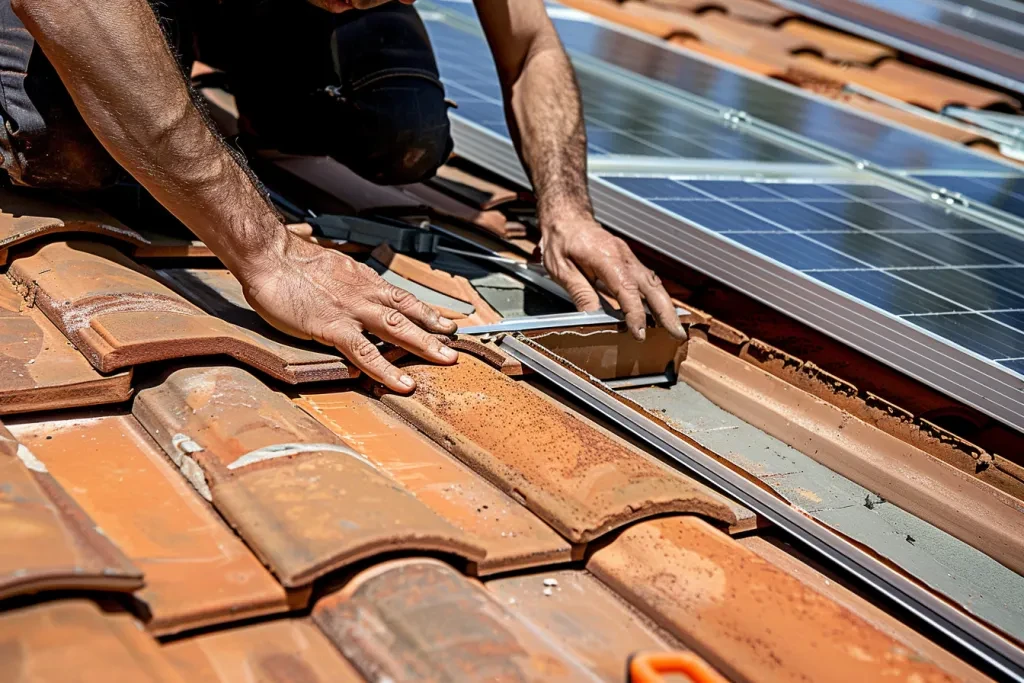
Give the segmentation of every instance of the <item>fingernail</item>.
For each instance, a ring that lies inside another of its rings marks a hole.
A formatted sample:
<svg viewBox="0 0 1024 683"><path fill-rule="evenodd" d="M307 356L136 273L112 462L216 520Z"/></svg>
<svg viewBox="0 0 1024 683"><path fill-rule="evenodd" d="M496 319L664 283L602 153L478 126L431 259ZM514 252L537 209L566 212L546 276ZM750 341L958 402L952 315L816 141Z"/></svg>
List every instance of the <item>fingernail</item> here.
<svg viewBox="0 0 1024 683"><path fill-rule="evenodd" d="M646 328L639 328L636 332L636 338L640 341L644 341L646 337Z"/></svg>
<svg viewBox="0 0 1024 683"><path fill-rule="evenodd" d="M445 359L450 361L454 361L458 359L458 355L457 351L447 346L442 346L440 352Z"/></svg>
<svg viewBox="0 0 1024 683"><path fill-rule="evenodd" d="M445 317L441 316L439 319L439 324L444 327L449 328L454 325L454 321L451 320Z"/></svg>
<svg viewBox="0 0 1024 683"><path fill-rule="evenodd" d="M406 387L410 389L414 387L414 381L409 375L403 375L399 378L399 382Z"/></svg>

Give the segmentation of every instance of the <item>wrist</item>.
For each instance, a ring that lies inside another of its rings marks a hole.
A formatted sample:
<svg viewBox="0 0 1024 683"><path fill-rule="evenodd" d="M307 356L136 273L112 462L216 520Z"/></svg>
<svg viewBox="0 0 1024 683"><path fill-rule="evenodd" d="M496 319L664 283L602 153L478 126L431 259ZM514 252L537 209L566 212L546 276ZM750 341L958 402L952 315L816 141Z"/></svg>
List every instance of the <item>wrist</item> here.
<svg viewBox="0 0 1024 683"><path fill-rule="evenodd" d="M224 254L221 259L232 273L241 281L250 281L277 270L283 262L291 241L299 238L289 232L284 223L275 218L264 221L244 231L222 250Z"/></svg>

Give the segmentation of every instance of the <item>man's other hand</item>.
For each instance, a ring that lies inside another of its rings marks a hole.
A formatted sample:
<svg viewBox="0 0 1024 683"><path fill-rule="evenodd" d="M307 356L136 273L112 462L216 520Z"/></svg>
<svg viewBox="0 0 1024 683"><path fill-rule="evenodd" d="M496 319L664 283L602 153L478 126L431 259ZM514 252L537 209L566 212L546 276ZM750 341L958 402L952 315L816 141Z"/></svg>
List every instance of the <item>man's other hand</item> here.
<svg viewBox="0 0 1024 683"><path fill-rule="evenodd" d="M239 275L247 301L258 313L278 330L299 338L312 339L337 348L358 368L396 392L407 393L415 389L414 381L386 360L366 334L399 346L431 362L451 364L457 360L457 352L447 346L438 336L456 332L456 325L406 291L389 284L370 268L345 255L314 244L288 232L282 242Z"/></svg>
<svg viewBox="0 0 1024 683"><path fill-rule="evenodd" d="M656 320L678 339L685 339L686 333L676 313L675 307L657 275L641 263L623 240L611 234L592 219L553 221L543 227L541 246L544 265L551 276L567 290L579 311L592 311L601 309L601 302L592 283L599 280L618 301L624 314L627 326L637 340L645 339L646 314L643 303L645 299Z"/></svg>

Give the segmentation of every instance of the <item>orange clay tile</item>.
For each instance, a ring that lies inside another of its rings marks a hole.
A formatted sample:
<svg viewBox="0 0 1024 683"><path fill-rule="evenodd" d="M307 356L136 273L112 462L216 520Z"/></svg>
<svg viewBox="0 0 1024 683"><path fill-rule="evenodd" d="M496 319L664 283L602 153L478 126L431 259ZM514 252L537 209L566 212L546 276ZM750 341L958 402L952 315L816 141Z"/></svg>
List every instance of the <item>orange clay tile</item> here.
<svg viewBox="0 0 1024 683"><path fill-rule="evenodd" d="M921 653L908 649L846 608L811 589L696 517L666 517L634 525L593 554L586 567L616 592L642 610L730 679L749 681L794 681L827 680L839 683L883 680L952 681L956 678L946 674Z"/></svg>
<svg viewBox="0 0 1024 683"><path fill-rule="evenodd" d="M448 165L443 165L438 169L436 177L429 182L446 192L453 195L468 204L482 211L489 210L501 205L516 201L519 197L519 192L486 180L461 169Z"/></svg>
<svg viewBox="0 0 1024 683"><path fill-rule="evenodd" d="M475 311L467 317L468 323L474 325L495 323L502 319L501 315L489 305L466 278L431 268L428 264L408 256L395 253L385 242L375 248L371 255L379 262L398 275L407 279L473 306Z"/></svg>
<svg viewBox="0 0 1024 683"><path fill-rule="evenodd" d="M177 239L161 235L154 234L146 236L151 241L149 245L137 247L133 252L133 256L138 259L153 258L216 258L215 254L202 241L194 240Z"/></svg>
<svg viewBox="0 0 1024 683"><path fill-rule="evenodd" d="M361 454L345 445L339 438L280 393L271 390L245 371L230 366L176 370L161 385L139 392L132 412L188 479L215 506L287 587L298 587L347 564L384 552L407 550L452 553L475 563L483 559L486 551L467 535L450 525Z"/></svg>
<svg viewBox="0 0 1024 683"><path fill-rule="evenodd" d="M421 202L395 187L377 185L359 176L340 163L329 157L281 156L274 160L274 165L299 179L339 200L353 211L359 213L371 211L400 215L411 213L426 213L426 209Z"/></svg>
<svg viewBox="0 0 1024 683"><path fill-rule="evenodd" d="M4 426L0 424L0 518L4 519L0 527L0 599L49 590L97 590L130 592L143 586L142 573L73 501L47 471L45 467L24 444L19 444Z"/></svg>
<svg viewBox="0 0 1024 683"><path fill-rule="evenodd" d="M423 184L403 186L403 191L432 209L431 213L444 217L453 218L473 225L500 239L508 239L526 236L523 224L508 222L503 214L496 210L479 210L449 195Z"/></svg>
<svg viewBox="0 0 1024 683"><path fill-rule="evenodd" d="M786 18L793 16L792 12L769 3L756 0L643 0L648 4L664 8L699 13L715 10L725 12L734 18L756 23L774 24Z"/></svg>
<svg viewBox="0 0 1024 683"><path fill-rule="evenodd" d="M76 502L145 573L146 586L134 594L148 612L147 627L160 635L286 610L289 606L285 592L258 560L181 477L131 416L111 416L33 423L12 427L20 440L32 450L57 481L73 496Z"/></svg>
<svg viewBox="0 0 1024 683"><path fill-rule="evenodd" d="M39 309L28 306L6 278L0 277L0 414L4 414L120 402L131 396L131 370L107 376L100 375L71 343L54 326Z"/></svg>
<svg viewBox="0 0 1024 683"><path fill-rule="evenodd" d="M689 346L686 362L680 366L679 377L719 406L905 510L924 519L1017 572L1024 572L1024 502L926 453L767 372L708 343L695 339Z"/></svg>
<svg viewBox="0 0 1024 683"><path fill-rule="evenodd" d="M629 333L615 329L584 329L548 331L527 335L536 342L600 380L662 374L676 371L685 354L685 348L680 340L673 338L664 327L652 327L647 330L647 336L644 342L638 342Z"/></svg>
<svg viewBox="0 0 1024 683"><path fill-rule="evenodd" d="M633 653L645 650L673 650L680 646L671 637L661 634L645 619L586 571L566 569L499 578L486 582L486 586L509 611L528 623L559 649L569 653L601 680L622 680L625 663Z"/></svg>
<svg viewBox="0 0 1024 683"><path fill-rule="evenodd" d="M233 628L172 642L161 649L164 657L186 680L207 683L276 683L360 683L364 680L315 626L305 620L277 620L250 626Z"/></svg>
<svg viewBox="0 0 1024 683"><path fill-rule="evenodd" d="M585 681L593 678L570 654L554 645L514 616L508 607L477 583L437 560L411 559L384 563L361 572L342 590L319 601L313 611L313 620L363 676L371 680L401 683L417 681L521 681L526 682Z"/></svg>
<svg viewBox="0 0 1024 683"><path fill-rule="evenodd" d="M677 13L653 7L649 8L650 12L641 11L631 11L635 8L626 9L615 0L563 0L563 4L576 9L587 12L606 20L614 22L635 30L662 38L667 38L682 33L691 33L685 27L684 21ZM642 7L642 3L630 3L638 7Z"/></svg>
<svg viewBox="0 0 1024 683"><path fill-rule="evenodd" d="M973 683L983 683L991 680L895 618L831 579L820 573L808 564L768 539L755 536L749 536L738 540L743 546L814 591L854 613L877 629L910 649L921 653L944 670L962 681Z"/></svg>
<svg viewBox="0 0 1024 683"><path fill-rule="evenodd" d="M390 475L442 518L472 537L487 550L486 558L478 564L480 574L571 560L571 549L568 543L532 514L468 469L373 399L355 392L303 394L296 402L340 437L343 441Z"/></svg>
<svg viewBox="0 0 1024 683"><path fill-rule="evenodd" d="M347 378L353 374L339 356L275 342L261 335L208 315L159 282L152 273L106 245L80 242L58 242L47 245L11 263L8 276L23 288L25 294L78 348L98 370L105 373L141 363L193 356L226 354L288 382Z"/></svg>
<svg viewBox="0 0 1024 683"><path fill-rule="evenodd" d="M718 61L724 62L736 67L759 74L772 77L781 77L787 73L789 56L772 52L764 53L753 56L740 54L724 49L712 46L702 42L697 38L689 36L675 36L670 38L669 42L680 47Z"/></svg>
<svg viewBox="0 0 1024 683"><path fill-rule="evenodd" d="M732 526L739 520L727 500L633 448L611 438L472 356L462 352L458 364L446 367L420 364L407 365L404 369L416 382L417 388L411 396L384 395L383 402L554 527L573 543L586 542L615 527L655 514L673 511L703 514Z"/></svg>
<svg viewBox="0 0 1024 683"><path fill-rule="evenodd" d="M923 132L928 133L962 144L970 144L983 139L979 133L961 128L957 126L926 118L911 112L896 108L859 95L851 94L843 94L838 99L849 106L864 112L876 115L892 121L906 125Z"/></svg>
<svg viewBox="0 0 1024 683"><path fill-rule="evenodd" d="M0 613L0 652L3 680L13 683L178 683L186 682L162 655L159 646L138 624L132 617L122 613L105 613L92 602L78 599L52 602Z"/></svg>
<svg viewBox="0 0 1024 683"><path fill-rule="evenodd" d="M895 56L896 51L880 44L799 19L791 19L782 23L779 30L807 41L813 46L812 50L828 58L836 61L871 64L883 58Z"/></svg>
<svg viewBox="0 0 1024 683"><path fill-rule="evenodd" d="M100 211L87 207L60 203L53 200L44 200L26 193L5 189L0 191L0 265L6 262L5 254L8 248L42 236L60 233L77 232L93 233L122 241L137 247L147 246L149 241L140 234Z"/></svg>

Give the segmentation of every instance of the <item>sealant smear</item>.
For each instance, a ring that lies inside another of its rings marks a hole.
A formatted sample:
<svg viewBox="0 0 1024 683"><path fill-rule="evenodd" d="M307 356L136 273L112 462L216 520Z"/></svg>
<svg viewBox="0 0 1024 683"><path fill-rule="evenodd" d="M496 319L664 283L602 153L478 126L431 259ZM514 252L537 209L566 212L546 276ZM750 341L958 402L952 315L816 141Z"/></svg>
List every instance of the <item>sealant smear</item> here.
<svg viewBox="0 0 1024 683"><path fill-rule="evenodd" d="M35 472L42 473L47 473L48 471L44 463L39 460L29 448L19 442L17 452L17 456L25 465L29 469Z"/></svg>
<svg viewBox="0 0 1024 683"><path fill-rule="evenodd" d="M320 443L311 444L287 443L263 447L249 452L241 456L233 462L227 465L227 469L233 470L257 463L279 458L306 453L321 452L325 451L341 453L357 459L376 470L376 466L361 454L345 445Z"/></svg>
<svg viewBox="0 0 1024 683"><path fill-rule="evenodd" d="M94 317L112 313L131 312L173 313L192 316L205 315L202 311L193 305L164 294L144 293L119 293L115 295L100 295L86 298L72 304L64 304L53 302L53 306L59 313L67 334L72 334L89 325Z"/></svg>

